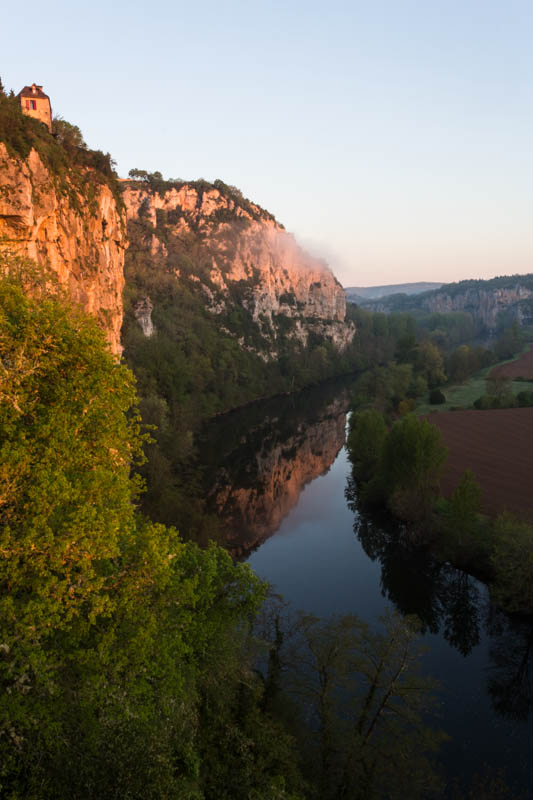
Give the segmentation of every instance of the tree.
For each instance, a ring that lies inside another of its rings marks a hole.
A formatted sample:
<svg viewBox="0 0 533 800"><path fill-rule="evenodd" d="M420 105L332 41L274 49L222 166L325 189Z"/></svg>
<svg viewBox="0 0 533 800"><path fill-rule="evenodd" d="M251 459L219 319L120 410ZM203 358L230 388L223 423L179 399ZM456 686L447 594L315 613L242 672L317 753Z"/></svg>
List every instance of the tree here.
<svg viewBox="0 0 533 800"><path fill-rule="evenodd" d="M444 364L442 356L437 346L427 339L417 344L415 360L415 367L426 379L429 387L433 388L443 383L446 379L446 375L444 369Z"/></svg>
<svg viewBox="0 0 533 800"><path fill-rule="evenodd" d="M382 413L373 408L352 415L350 422L350 431L348 436L347 445L350 459L354 465L358 479L365 481L370 480L375 473L381 460L383 447L387 433L387 427Z"/></svg>
<svg viewBox="0 0 533 800"><path fill-rule="evenodd" d="M437 389L433 389L429 395L429 400L430 404L435 405L442 404L446 402L446 398L444 394L441 390Z"/></svg>
<svg viewBox="0 0 533 800"><path fill-rule="evenodd" d="M533 541L531 525L516 519L511 514L505 513L498 516L492 525L492 536L493 544L491 561L495 574L495 580L493 588L494 597L506 610L512 612L529 613L533 611Z"/></svg>
<svg viewBox="0 0 533 800"><path fill-rule="evenodd" d="M68 149L68 148L72 149L76 148L87 149L82 133L79 127L68 122L60 117L54 117L53 124L54 133L58 142Z"/></svg>
<svg viewBox="0 0 533 800"><path fill-rule="evenodd" d="M462 476L461 480L451 496L445 511L445 535L453 540L455 545L460 548L456 555L460 558L471 555L482 545L481 536L482 536L480 515L481 511L481 488L471 470L466 470Z"/></svg>
<svg viewBox="0 0 533 800"><path fill-rule="evenodd" d="M424 420L409 415L394 423L384 444L382 461L380 470L391 510L401 518L413 520L420 520L427 517L438 494L440 476L447 454L446 448L442 445L440 431L434 426Z"/></svg>
<svg viewBox="0 0 533 800"><path fill-rule="evenodd" d="M518 352L519 352L522 345L522 338L519 326L515 319L511 325L504 330L494 346L494 350L498 359L500 360L511 359Z"/></svg>
<svg viewBox="0 0 533 800"><path fill-rule="evenodd" d="M135 407L134 376L110 354L97 322L71 306L43 272L23 260L2 258L0 285L0 677L3 693L0 715L0 794L34 800L108 798L242 798L297 797L298 772L292 746L282 727L260 713L262 686L253 676L247 645L249 624L264 596L264 587L245 565L234 564L227 553L214 545L205 550L181 541L176 530L144 520L134 509L140 483L130 473L132 462L139 458L143 437ZM233 732L226 751L218 756L216 746L229 731ZM265 743L276 740L271 751Z"/></svg>

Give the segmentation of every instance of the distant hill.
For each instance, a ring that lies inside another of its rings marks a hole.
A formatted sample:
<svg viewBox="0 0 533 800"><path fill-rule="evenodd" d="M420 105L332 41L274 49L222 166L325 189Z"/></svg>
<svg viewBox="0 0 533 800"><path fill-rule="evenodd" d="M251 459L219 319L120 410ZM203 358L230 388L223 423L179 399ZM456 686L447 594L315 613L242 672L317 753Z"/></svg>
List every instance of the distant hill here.
<svg viewBox="0 0 533 800"><path fill-rule="evenodd" d="M378 299L395 294L402 294L413 295L432 290L439 289L444 283L432 282L416 282L402 284L365 287L347 287L345 291L348 301L357 302L357 298L367 300Z"/></svg>

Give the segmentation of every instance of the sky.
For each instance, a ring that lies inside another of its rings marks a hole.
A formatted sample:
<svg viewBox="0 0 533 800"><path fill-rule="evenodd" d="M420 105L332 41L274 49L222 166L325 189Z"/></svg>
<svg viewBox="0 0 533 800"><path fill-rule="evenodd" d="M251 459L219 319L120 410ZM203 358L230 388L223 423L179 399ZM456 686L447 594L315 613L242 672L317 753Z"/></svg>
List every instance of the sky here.
<svg viewBox="0 0 533 800"><path fill-rule="evenodd" d="M26 0L3 13L0 75L6 88L16 91L36 81L50 96L54 113L79 126L89 146L111 153L123 178L131 168L160 171L168 178L224 180L273 213L312 252L325 258L345 287L417 281L447 281L533 271L533 2L529 0L333 0L190 0L65 2Z"/></svg>

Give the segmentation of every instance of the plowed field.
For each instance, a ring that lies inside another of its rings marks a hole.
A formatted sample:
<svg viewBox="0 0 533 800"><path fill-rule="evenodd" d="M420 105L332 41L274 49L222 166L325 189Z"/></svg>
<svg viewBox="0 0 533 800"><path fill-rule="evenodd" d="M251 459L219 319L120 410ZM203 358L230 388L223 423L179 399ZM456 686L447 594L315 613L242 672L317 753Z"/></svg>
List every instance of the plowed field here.
<svg viewBox="0 0 533 800"><path fill-rule="evenodd" d="M509 510L533 521L533 408L514 408L498 410L476 411L470 410L430 414L425 418L439 428L444 442L449 450L447 464L441 483L441 489L444 496L448 496L456 487L464 470L471 469L481 486L483 507L486 512L493 513Z"/></svg>
<svg viewBox="0 0 533 800"><path fill-rule="evenodd" d="M494 367L490 372L489 377L504 377L514 379L518 378L533 379L533 345L529 350L514 361Z"/></svg>

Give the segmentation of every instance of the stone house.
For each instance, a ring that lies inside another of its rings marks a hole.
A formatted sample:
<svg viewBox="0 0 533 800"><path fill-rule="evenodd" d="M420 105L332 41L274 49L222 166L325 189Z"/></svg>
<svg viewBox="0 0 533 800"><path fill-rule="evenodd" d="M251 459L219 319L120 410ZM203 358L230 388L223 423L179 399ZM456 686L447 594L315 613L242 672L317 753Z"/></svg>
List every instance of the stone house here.
<svg viewBox="0 0 533 800"><path fill-rule="evenodd" d="M46 124L50 132L52 132L52 111L49 97L42 91L42 86L33 83L31 86L25 86L17 96L20 101L23 113L35 118Z"/></svg>

